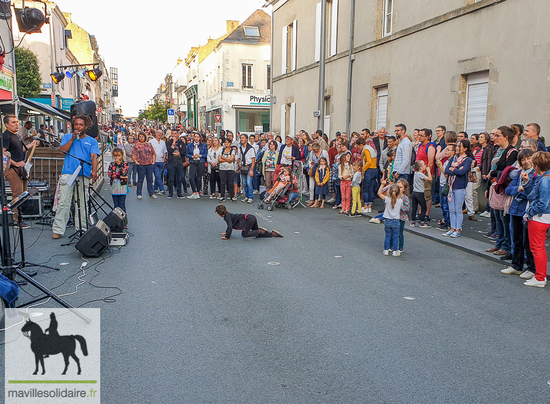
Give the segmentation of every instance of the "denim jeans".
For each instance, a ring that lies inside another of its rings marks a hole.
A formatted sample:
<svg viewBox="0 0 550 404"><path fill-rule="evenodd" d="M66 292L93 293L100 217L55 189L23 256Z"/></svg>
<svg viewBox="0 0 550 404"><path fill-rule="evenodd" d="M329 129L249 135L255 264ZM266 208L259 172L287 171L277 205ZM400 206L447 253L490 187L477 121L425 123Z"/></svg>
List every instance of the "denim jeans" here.
<svg viewBox="0 0 550 404"><path fill-rule="evenodd" d="M126 204L125 206L126 195L112 195L113 204L114 208L120 207L118 208L122 209L126 214Z"/></svg>
<svg viewBox="0 0 550 404"><path fill-rule="evenodd" d="M335 184L335 200L334 205L341 205L342 203L342 195L341 191L340 184Z"/></svg>
<svg viewBox="0 0 550 404"><path fill-rule="evenodd" d="M375 195L375 191L377 176L377 169L367 169L364 174L363 185L363 191L364 203L367 205L372 205L374 200Z"/></svg>
<svg viewBox="0 0 550 404"><path fill-rule="evenodd" d="M183 175L183 168L182 164L167 164L167 171L168 195L173 197L173 191L175 186L177 196L182 196L181 185L181 179Z"/></svg>
<svg viewBox="0 0 550 404"><path fill-rule="evenodd" d="M385 231L384 250L392 249L394 251L398 251L399 239L400 219L385 219Z"/></svg>
<svg viewBox="0 0 550 404"><path fill-rule="evenodd" d="M400 251L403 251L404 247L404 230L406 222L407 221L401 220L399 220L400 227L399 230L399 247L398 247Z"/></svg>
<svg viewBox="0 0 550 404"><path fill-rule="evenodd" d="M440 200L440 204L445 225L450 225L450 216L448 198L446 197L441 196ZM444 187L440 186L440 196L441 194L441 189Z"/></svg>
<svg viewBox="0 0 550 404"><path fill-rule="evenodd" d="M246 198L250 199L254 199L253 190L253 186L252 182L253 178L247 173L248 174L241 174L241 179L243 186Z"/></svg>
<svg viewBox="0 0 550 404"><path fill-rule="evenodd" d="M128 182L131 186L132 185L135 183L137 183L137 175L138 177L137 171L137 167L135 163L133 162L128 162L129 167L128 176Z"/></svg>
<svg viewBox="0 0 550 404"><path fill-rule="evenodd" d="M164 163L160 162L156 162L154 165L154 191L159 191L164 192L164 186L162 180L162 173L164 169Z"/></svg>
<svg viewBox="0 0 550 404"><path fill-rule="evenodd" d="M298 200L299 194L295 192L291 192L289 198L288 202L291 203L295 201L297 198Z"/></svg>
<svg viewBox="0 0 550 404"><path fill-rule="evenodd" d="M505 251L510 252L511 250L510 227L510 215L504 215L504 211L494 209L498 238L496 243L496 247Z"/></svg>
<svg viewBox="0 0 550 404"><path fill-rule="evenodd" d="M145 177L147 184L147 188L149 196L152 196L154 192L153 189L153 179L154 165L150 164L151 165L137 165L138 175L138 180L136 193L138 196L142 195L143 182Z"/></svg>
<svg viewBox="0 0 550 404"><path fill-rule="evenodd" d="M441 190L440 183L440 177L438 176L434 178L432 186L432 201L433 205L440 203L440 188Z"/></svg>
<svg viewBox="0 0 550 404"><path fill-rule="evenodd" d="M464 189L458 189L456 190L451 190L448 192L452 192L452 200L448 201L449 205L450 217L450 224L452 229L458 230L462 229L463 218L462 207L464 202L466 190Z"/></svg>

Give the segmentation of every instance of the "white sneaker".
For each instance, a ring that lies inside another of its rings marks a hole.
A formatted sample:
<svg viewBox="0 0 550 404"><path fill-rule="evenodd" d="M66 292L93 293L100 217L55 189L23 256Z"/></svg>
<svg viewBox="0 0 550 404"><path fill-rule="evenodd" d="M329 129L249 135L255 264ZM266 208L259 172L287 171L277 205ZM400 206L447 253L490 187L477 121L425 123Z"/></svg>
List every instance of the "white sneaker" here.
<svg viewBox="0 0 550 404"><path fill-rule="evenodd" d="M149 197L152 199L157 199L158 198L157 195L154 194Z"/></svg>
<svg viewBox="0 0 550 404"><path fill-rule="evenodd" d="M521 279L525 279L528 280L534 277L535 274L532 272L528 270L526 270L519 276Z"/></svg>
<svg viewBox="0 0 550 404"><path fill-rule="evenodd" d="M361 213L368 213L368 209L363 207L362 209L361 207Z"/></svg>
<svg viewBox="0 0 550 404"><path fill-rule="evenodd" d="M255 200L251 198L250 197L247 201L248 204L252 204L254 201Z"/></svg>
<svg viewBox="0 0 550 404"><path fill-rule="evenodd" d="M517 270L511 266L509 266L501 270L502 275L503 274L512 275L518 275L522 274L522 272Z"/></svg>
<svg viewBox="0 0 550 404"><path fill-rule="evenodd" d="M388 256L389 254L389 250L384 250L383 253L384 256Z"/></svg>
<svg viewBox="0 0 550 404"><path fill-rule="evenodd" d="M525 282L524 283L525 286L527 286L543 288L546 286L547 280L539 281L533 276L533 277Z"/></svg>
<svg viewBox="0 0 550 404"><path fill-rule="evenodd" d="M373 218L368 222L376 224L380 224L380 220L376 218Z"/></svg>
<svg viewBox="0 0 550 404"><path fill-rule="evenodd" d="M367 210L367 213L371 213L372 212L372 208L369 207Z"/></svg>
<svg viewBox="0 0 550 404"><path fill-rule="evenodd" d="M488 218L490 217L490 213L489 212L485 212L485 211L479 215L481 216L479 217L483 217Z"/></svg>
<svg viewBox="0 0 550 404"><path fill-rule="evenodd" d="M142 195L138 195L137 198L138 199L142 199Z"/></svg>
<svg viewBox="0 0 550 404"><path fill-rule="evenodd" d="M331 198L327 201L326 202L326 203L331 204L335 202L335 198Z"/></svg>
<svg viewBox="0 0 550 404"><path fill-rule="evenodd" d="M401 255L401 253L398 249L398 251L393 251L392 255L395 257L397 257Z"/></svg>

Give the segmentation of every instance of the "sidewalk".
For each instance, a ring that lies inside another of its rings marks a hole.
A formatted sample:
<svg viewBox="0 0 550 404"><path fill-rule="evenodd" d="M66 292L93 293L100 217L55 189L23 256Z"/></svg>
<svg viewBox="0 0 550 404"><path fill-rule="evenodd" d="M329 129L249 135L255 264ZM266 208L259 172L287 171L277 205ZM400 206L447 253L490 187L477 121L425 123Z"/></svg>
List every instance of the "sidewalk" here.
<svg viewBox="0 0 550 404"><path fill-rule="evenodd" d="M490 230L491 223L490 218L481 217L476 213L477 221L469 221L465 213L464 218L462 236L458 238L442 237L443 232L436 229L438 221L442 218L441 208L437 207L432 207L431 212L431 220L428 224L433 227L425 229L411 226L408 220L405 227L405 232L411 233L425 238L481 257L505 265L511 262L501 260L496 256L491 253L486 253L485 250L494 247L496 243L492 243L482 235L486 233ZM378 211L384 209L384 203L378 198L376 198L371 213L361 214L370 220L370 219L379 215ZM546 245L550 247L550 240L547 239Z"/></svg>

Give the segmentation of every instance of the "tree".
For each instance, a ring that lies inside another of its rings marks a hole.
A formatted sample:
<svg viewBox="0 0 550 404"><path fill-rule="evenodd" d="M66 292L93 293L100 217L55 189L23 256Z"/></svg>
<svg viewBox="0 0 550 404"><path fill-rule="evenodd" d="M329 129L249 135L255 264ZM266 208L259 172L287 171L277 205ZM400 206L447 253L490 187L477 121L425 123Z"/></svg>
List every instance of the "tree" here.
<svg viewBox="0 0 550 404"><path fill-rule="evenodd" d="M30 49L20 48L15 48L16 72L17 93L19 97L28 98L38 98L40 95L40 90L42 81L39 70L39 64L37 56Z"/></svg>
<svg viewBox="0 0 550 404"><path fill-rule="evenodd" d="M138 118L140 120L145 119L165 123L167 122L167 116L168 104L164 102L160 102L155 99L155 103L146 110L141 112Z"/></svg>

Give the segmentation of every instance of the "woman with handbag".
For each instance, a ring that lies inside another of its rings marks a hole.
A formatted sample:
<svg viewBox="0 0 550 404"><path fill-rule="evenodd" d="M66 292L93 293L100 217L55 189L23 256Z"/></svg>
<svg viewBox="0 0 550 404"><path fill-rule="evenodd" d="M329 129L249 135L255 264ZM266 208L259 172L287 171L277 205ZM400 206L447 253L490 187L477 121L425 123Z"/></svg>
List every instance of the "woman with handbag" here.
<svg viewBox="0 0 550 404"><path fill-rule="evenodd" d="M490 181L488 182L489 188L486 192L486 197L488 198L496 220L497 239L496 246L485 251L491 252L495 255L500 256L504 259L512 259L511 250L510 225L510 216L504 214L504 207L503 205L505 188L509 182L507 168L512 166L517 160L518 151L511 144L514 138L514 132L509 127L503 126L492 131L491 135L494 139L495 145L499 147L494 157L491 162L491 170L489 174ZM495 183L500 182L501 187L498 190ZM503 174L505 177L501 178Z"/></svg>
<svg viewBox="0 0 550 404"><path fill-rule="evenodd" d="M447 197L449 205L451 229L443 235L455 238L461 236L462 225L463 221L463 215L462 208L466 194L466 190L469 180L469 175L473 161L473 156L470 150L470 142L464 139L457 142L456 147L456 154L451 159L445 170L449 187L449 193Z"/></svg>
<svg viewBox="0 0 550 404"><path fill-rule="evenodd" d="M530 245L534 258L536 271L535 276L525 282L524 285L534 287L545 288L547 281L547 270L546 235L547 231L550 226L550 153L544 152L536 152L531 159L535 170L539 176L531 191L528 196L529 203L529 207L526 211L526 215L528 220L528 230ZM523 180L527 180L526 175Z"/></svg>
<svg viewBox="0 0 550 404"><path fill-rule="evenodd" d="M537 175L532 164L531 158L534 153L531 149L521 150L518 156L518 162L521 168L520 172L506 188L505 192L507 196L506 199L511 201L508 211L511 218L511 222L513 231L512 240L514 248L513 258L511 265L501 271L502 274L519 275L523 279L531 279L535 273L535 266L534 257L530 248L528 230L524 223L523 219L528 201L527 197L532 189ZM527 271L523 270L526 255Z"/></svg>
<svg viewBox="0 0 550 404"><path fill-rule="evenodd" d="M216 185L219 193L218 196L218 200L222 200L223 196L221 192L219 169L219 157L223 148L220 145L220 140L216 137L212 138L212 142L211 146L208 150L207 160L208 166L208 170L210 173L210 190L211 194L210 199L216 199Z"/></svg>
<svg viewBox="0 0 550 404"><path fill-rule="evenodd" d="M138 175L138 180L136 192L138 199L142 199L142 192L144 177L147 182L147 190L150 198L156 199L158 197L154 194L153 187L153 178L154 166L156 155L154 149L151 144L147 142L147 137L143 131L138 134L138 140L132 150L132 158L136 164Z"/></svg>

